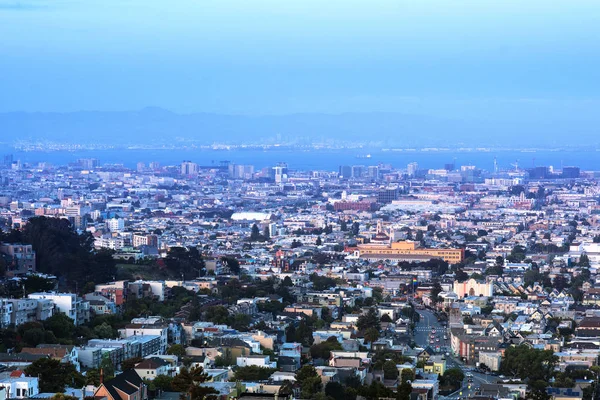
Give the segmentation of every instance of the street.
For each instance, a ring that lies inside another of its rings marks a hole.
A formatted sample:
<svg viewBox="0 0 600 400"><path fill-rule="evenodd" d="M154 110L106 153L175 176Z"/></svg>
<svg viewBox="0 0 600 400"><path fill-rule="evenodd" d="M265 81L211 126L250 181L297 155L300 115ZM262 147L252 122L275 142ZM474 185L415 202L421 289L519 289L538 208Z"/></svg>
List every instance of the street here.
<svg viewBox="0 0 600 400"><path fill-rule="evenodd" d="M455 392L447 396L440 396L441 399L452 399L467 398L477 394L477 390L482 383L495 383L496 380L494 376L484 374L473 371L474 367L465 365L453 356L450 343L450 333L439 322L432 311L425 309L417 310L420 315L420 322L415 325L414 338L416 345L423 348L430 346L434 351L439 345L441 354L449 354L446 357L446 369L459 368L464 372L465 376L462 387ZM433 344L430 344L432 329L435 329L435 340ZM470 382L466 374L472 374L472 382ZM448 339L444 340L444 334Z"/></svg>

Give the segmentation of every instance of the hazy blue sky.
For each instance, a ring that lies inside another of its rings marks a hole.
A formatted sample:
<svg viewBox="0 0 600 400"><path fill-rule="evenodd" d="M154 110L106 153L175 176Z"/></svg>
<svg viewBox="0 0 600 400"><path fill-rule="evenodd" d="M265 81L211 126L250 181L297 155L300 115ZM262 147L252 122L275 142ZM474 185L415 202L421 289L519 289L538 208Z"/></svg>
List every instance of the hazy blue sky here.
<svg viewBox="0 0 600 400"><path fill-rule="evenodd" d="M302 112L390 111L444 115L502 118L596 118L600 83L600 1L596 0L389 0L80 0L0 0L0 111L132 110L154 105L180 112L206 112L260 114Z"/></svg>

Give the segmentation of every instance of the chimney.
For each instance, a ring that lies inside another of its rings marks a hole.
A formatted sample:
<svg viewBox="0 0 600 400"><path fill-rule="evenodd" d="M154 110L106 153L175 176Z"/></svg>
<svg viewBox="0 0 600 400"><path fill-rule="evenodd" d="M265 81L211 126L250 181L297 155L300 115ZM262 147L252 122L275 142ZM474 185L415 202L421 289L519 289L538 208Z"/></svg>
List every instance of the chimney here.
<svg viewBox="0 0 600 400"><path fill-rule="evenodd" d="M104 375L103 368L101 368L100 371L100 385L102 385L104 380Z"/></svg>

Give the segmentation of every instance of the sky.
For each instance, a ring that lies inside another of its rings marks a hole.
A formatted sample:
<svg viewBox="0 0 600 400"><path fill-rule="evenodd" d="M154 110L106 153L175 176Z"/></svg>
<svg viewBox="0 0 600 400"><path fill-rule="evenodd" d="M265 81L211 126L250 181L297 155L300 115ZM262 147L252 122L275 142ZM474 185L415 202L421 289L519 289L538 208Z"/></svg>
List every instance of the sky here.
<svg viewBox="0 0 600 400"><path fill-rule="evenodd" d="M151 105L182 113L202 112L255 115L312 112L332 113L385 111L480 119L542 120L549 118L598 121L600 74L600 1L596 0L285 0L0 0L0 112L17 111L65 112L83 110L137 110Z"/></svg>

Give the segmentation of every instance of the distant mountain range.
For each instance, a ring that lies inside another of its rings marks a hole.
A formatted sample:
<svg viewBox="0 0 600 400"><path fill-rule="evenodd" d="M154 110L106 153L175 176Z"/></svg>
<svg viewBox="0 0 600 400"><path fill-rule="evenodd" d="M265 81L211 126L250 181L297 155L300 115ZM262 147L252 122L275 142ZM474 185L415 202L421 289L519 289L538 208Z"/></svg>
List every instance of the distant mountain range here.
<svg viewBox="0 0 600 400"><path fill-rule="evenodd" d="M227 143L232 144L274 142L276 137L286 142L293 140L303 144L326 141L355 142L371 143L380 146L446 146L534 146L595 145L600 143L600 131L597 124L570 122L558 122L551 119L535 123L459 120L395 113L298 114L258 116L226 115L204 113L178 114L159 108L150 107L139 111L117 112L86 111L65 113L32 113L20 112L0 113L0 141L47 141L86 144L90 143L124 145L139 144L168 144L191 142L198 144Z"/></svg>

